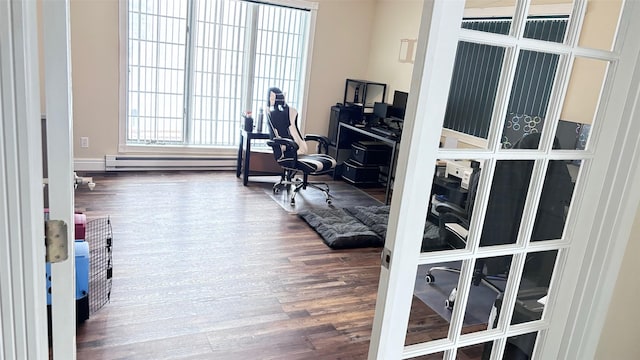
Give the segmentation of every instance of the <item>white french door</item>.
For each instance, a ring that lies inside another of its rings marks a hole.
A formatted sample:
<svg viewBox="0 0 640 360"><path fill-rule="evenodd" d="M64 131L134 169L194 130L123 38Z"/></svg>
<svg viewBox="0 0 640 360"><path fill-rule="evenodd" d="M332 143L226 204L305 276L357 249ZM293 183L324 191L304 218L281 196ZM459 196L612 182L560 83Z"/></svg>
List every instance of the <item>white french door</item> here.
<svg viewBox="0 0 640 360"><path fill-rule="evenodd" d="M70 40L70 13L68 0L42 0L43 20L43 50L44 68L47 135L49 213L50 219L65 221L67 225L68 258L64 261L51 264L51 331L53 359L76 359L76 299L74 231L74 207L73 138L72 96Z"/></svg>
<svg viewBox="0 0 640 360"><path fill-rule="evenodd" d="M558 1L517 0L496 2L425 0L418 50L397 168L370 349L369 359L502 359L525 358L544 359L593 357L603 317L592 312L606 312L612 288L603 284L615 277L620 260L607 255L625 246L633 216L618 216L627 209L636 209L640 195L628 178L637 173L634 155L640 133L640 122L633 116L640 82L637 75L640 44L632 38L640 29L634 21L640 11L634 2L592 0ZM434 212L436 202L459 205L459 217ZM447 174L456 166L468 175L461 180Z"/></svg>
<svg viewBox="0 0 640 360"><path fill-rule="evenodd" d="M37 3L32 1L0 2L0 120L0 231L0 350L0 359L75 359L75 278L73 242L73 190L71 96L69 29L69 1L45 0L43 4L44 56L38 55L38 30L36 12ZM45 86L47 119L49 218L66 222L68 259L51 265L51 348L47 346L47 308L44 234L43 167L39 86ZM46 85L39 83L38 58L44 59Z"/></svg>

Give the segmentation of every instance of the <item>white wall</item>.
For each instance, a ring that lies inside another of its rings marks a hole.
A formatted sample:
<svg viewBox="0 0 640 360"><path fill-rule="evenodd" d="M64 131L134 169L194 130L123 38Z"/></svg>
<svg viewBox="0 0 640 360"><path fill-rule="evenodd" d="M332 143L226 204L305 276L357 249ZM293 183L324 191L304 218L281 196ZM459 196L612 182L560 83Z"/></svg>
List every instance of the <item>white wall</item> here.
<svg viewBox="0 0 640 360"><path fill-rule="evenodd" d="M393 90L408 91L410 87L413 64L399 61L401 39L417 39L420 26L423 0L378 0L372 30L373 34L371 42L371 49L369 53L367 73L367 80L387 83L387 102L391 103L393 99Z"/></svg>
<svg viewBox="0 0 640 360"><path fill-rule="evenodd" d="M606 360L611 359L640 359L640 348L638 344L640 329L640 306L637 305L640 298L640 282L637 277L640 272L640 263L638 259L640 252L640 213L636 211L636 217L617 280L611 304L609 308L596 353L596 359Z"/></svg>

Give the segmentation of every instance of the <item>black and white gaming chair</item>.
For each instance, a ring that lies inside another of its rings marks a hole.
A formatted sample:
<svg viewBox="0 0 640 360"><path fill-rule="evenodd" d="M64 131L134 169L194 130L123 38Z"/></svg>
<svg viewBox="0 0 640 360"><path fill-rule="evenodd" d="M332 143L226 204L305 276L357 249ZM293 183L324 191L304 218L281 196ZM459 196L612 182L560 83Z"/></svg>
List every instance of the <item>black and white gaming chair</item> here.
<svg viewBox="0 0 640 360"><path fill-rule="evenodd" d="M325 183L308 181L308 175L320 175L332 172L336 166L336 160L328 155L329 138L318 135L309 135L302 136L297 126L298 114L296 109L288 106L280 89L273 87L268 90L268 106L265 112L268 121L270 133L270 140L266 143L272 147L275 159L283 169L280 181L273 186L274 194L284 188L294 187L290 198L290 205L295 206L295 197L300 190L309 187L316 188L324 193L327 204L331 204L331 196L329 192L329 186ZM316 154L308 154L307 141L314 141L318 142ZM302 173L302 180L294 178L297 173Z"/></svg>

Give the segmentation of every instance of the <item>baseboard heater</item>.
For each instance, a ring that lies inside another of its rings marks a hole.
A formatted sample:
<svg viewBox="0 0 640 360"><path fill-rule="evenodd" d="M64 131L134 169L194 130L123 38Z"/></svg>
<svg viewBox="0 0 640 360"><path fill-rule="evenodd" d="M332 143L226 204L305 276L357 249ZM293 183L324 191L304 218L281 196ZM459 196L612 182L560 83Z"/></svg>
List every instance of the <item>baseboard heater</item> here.
<svg viewBox="0 0 640 360"><path fill-rule="evenodd" d="M236 170L237 158L234 156L168 156L146 155L105 155L105 171L133 171L156 170Z"/></svg>

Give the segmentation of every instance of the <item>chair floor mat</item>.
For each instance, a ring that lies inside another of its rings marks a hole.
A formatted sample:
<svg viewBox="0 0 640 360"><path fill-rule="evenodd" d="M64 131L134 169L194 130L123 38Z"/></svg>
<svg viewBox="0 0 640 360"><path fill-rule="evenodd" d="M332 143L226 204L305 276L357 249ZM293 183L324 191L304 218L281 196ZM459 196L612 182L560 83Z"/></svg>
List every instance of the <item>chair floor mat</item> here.
<svg viewBox="0 0 640 360"><path fill-rule="evenodd" d="M363 191L353 186L342 181L328 181L332 198L332 204L327 204L323 192L313 188L308 188L299 192L296 196L294 205L290 205L290 192L284 190L274 193L272 189L272 184L265 188L265 193L286 211L292 214L297 214L302 211L306 210L334 208L335 209L341 209L349 206L360 205L364 206L381 205L379 201Z"/></svg>

